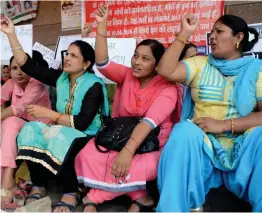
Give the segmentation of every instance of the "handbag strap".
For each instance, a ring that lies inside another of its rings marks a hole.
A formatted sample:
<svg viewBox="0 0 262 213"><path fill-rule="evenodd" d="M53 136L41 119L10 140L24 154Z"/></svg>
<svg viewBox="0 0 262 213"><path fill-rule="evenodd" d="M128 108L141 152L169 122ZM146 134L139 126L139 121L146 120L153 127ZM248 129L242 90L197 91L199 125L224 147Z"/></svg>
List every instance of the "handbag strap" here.
<svg viewBox="0 0 262 213"><path fill-rule="evenodd" d="M95 145L98 151L102 153L107 153L113 150L114 147L121 143L125 140L128 140L128 138L126 138L122 139L121 141L119 141L115 144L113 145L115 146L113 146L109 149L104 148L107 150L102 150L96 142L96 139L95 141Z"/></svg>
<svg viewBox="0 0 262 213"><path fill-rule="evenodd" d="M95 142L95 146L99 152L103 153L107 153L111 151L112 150L108 149L104 148L107 150L102 150L96 142L96 139Z"/></svg>

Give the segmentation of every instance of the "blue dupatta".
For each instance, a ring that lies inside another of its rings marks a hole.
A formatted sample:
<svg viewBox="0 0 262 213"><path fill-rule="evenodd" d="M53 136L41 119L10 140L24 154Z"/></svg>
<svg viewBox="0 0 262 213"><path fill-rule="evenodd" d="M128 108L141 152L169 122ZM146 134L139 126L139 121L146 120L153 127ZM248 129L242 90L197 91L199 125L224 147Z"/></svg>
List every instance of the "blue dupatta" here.
<svg viewBox="0 0 262 213"><path fill-rule="evenodd" d="M216 68L225 76L233 76L238 75L235 82L234 95L234 101L236 108L240 115L244 117L251 113L254 107L256 100L256 83L258 79L259 73L262 67L262 60L257 59L248 57L246 58L241 58L234 60L220 60L216 59L210 54L208 57L208 63L212 64ZM208 138L212 144L212 150L206 144L204 147L205 151L209 156L216 167L222 170L227 171L233 170L237 166L239 158L237 158L241 155L240 150L244 142L249 137L245 137L249 134L247 132L242 135L240 135L234 140L234 144L232 150L232 155L228 156L227 152L225 152L221 144L217 138L215 134L207 133ZM181 121L193 118L194 112L194 103L192 99L190 89L188 89L185 96L182 110ZM191 130L186 130L189 132Z"/></svg>

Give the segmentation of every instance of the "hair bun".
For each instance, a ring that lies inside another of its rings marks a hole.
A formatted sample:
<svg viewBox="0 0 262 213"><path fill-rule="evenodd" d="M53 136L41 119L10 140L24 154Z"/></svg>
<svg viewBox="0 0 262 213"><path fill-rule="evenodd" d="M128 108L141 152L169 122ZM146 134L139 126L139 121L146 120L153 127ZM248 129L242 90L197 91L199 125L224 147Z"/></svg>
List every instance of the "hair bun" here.
<svg viewBox="0 0 262 213"><path fill-rule="evenodd" d="M248 28L249 38L247 42L244 46L243 52L244 50L244 52L252 50L252 49L257 42L258 42L259 38L259 34L255 28L250 28L250 27Z"/></svg>

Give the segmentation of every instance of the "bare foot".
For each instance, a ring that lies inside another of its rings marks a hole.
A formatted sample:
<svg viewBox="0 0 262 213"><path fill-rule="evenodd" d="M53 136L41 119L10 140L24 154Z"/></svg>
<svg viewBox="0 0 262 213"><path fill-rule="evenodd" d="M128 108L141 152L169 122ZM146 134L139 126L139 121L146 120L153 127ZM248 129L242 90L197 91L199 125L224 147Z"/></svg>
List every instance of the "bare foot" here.
<svg viewBox="0 0 262 213"><path fill-rule="evenodd" d="M33 186L31 191L29 195L28 196L28 197L32 195L34 195L34 196L39 198L39 199L45 196L45 188L43 187L39 187ZM35 198L29 198L27 199L26 200L25 205L32 203L32 202L38 200Z"/></svg>
<svg viewBox="0 0 262 213"><path fill-rule="evenodd" d="M15 187L13 186L14 187L10 188L1 187L1 209L5 209L6 205L12 202L13 196L14 190L15 192Z"/></svg>
<svg viewBox="0 0 262 213"><path fill-rule="evenodd" d="M4 209L6 205L7 204L12 202L12 198L16 188L15 186L14 175L14 169L12 168L5 168L4 173L2 178L1 189L1 209Z"/></svg>
<svg viewBox="0 0 262 213"><path fill-rule="evenodd" d="M85 207L83 212L97 212L97 209L96 204L91 201L92 200L87 199L87 198L86 196L83 200L84 205L88 203L93 204L95 205L88 205Z"/></svg>
<svg viewBox="0 0 262 213"><path fill-rule="evenodd" d="M73 206L77 204L76 203L77 201L75 196L72 195L74 194L76 193L71 193L73 194L71 195L64 194L62 197L60 201L65 202L63 203L69 204ZM70 209L68 207L64 206L59 206L61 207L55 207L53 210L53 212L70 212Z"/></svg>
<svg viewBox="0 0 262 213"><path fill-rule="evenodd" d="M136 200L139 204L140 203L145 206L152 206L154 205L154 201L153 200L150 196L146 195ZM140 208L135 204L133 203L128 210L128 212L140 212Z"/></svg>

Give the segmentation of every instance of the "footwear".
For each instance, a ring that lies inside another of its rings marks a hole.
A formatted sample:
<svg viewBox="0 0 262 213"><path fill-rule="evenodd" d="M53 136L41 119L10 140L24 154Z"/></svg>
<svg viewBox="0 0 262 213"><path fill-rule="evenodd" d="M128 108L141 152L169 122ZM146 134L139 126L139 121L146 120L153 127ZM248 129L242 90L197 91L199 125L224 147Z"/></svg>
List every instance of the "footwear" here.
<svg viewBox="0 0 262 213"><path fill-rule="evenodd" d="M26 201L30 199L37 200L41 199L41 198L45 197L46 193L45 189L44 188L44 187L33 186L32 189L35 188L41 189L39 190L42 192L38 193L35 193L31 195L28 195L25 200L24 202L25 206L27 203ZM33 200L32 202L34 202Z"/></svg>
<svg viewBox="0 0 262 213"><path fill-rule="evenodd" d="M190 212L204 212L203 207L199 207L199 208L190 209Z"/></svg>
<svg viewBox="0 0 262 213"><path fill-rule="evenodd" d="M13 197L13 203L15 203L19 206L23 206L28 195L29 194L25 191L17 189L15 192L14 196Z"/></svg>
<svg viewBox="0 0 262 213"><path fill-rule="evenodd" d="M138 202L139 201L134 200L133 199L132 204L134 204L138 207L140 212L152 212L152 209L156 206L154 204L149 206L147 206L143 204Z"/></svg>
<svg viewBox="0 0 262 213"><path fill-rule="evenodd" d="M6 204L4 209L2 210L14 210L23 206L23 205L18 204L20 203L13 202L11 203Z"/></svg>
<svg viewBox="0 0 262 213"><path fill-rule="evenodd" d="M66 203L60 200L53 208L53 210L56 208L61 207L65 207L69 209L69 212L73 212L79 203L80 199L80 198L79 194L75 193L66 193L62 195L67 195L75 197L76 201L74 205Z"/></svg>
<svg viewBox="0 0 262 213"><path fill-rule="evenodd" d="M10 190L6 189L2 187L1 190L1 196L5 196L10 198L8 202L5 204L3 209L15 209L20 207L23 206L27 196L27 192L18 188L19 187L14 187Z"/></svg>
<svg viewBox="0 0 262 213"><path fill-rule="evenodd" d="M98 208L96 203L88 202L83 204L84 209L89 206L92 206L96 208L96 209L98 213Z"/></svg>
<svg viewBox="0 0 262 213"><path fill-rule="evenodd" d="M31 191L32 187L32 182L30 181L26 181L22 179L19 179L19 184L18 182L17 187L19 190L23 190L27 192L28 193Z"/></svg>
<svg viewBox="0 0 262 213"><path fill-rule="evenodd" d="M17 183L17 188L14 195L13 200L13 202L17 204L19 206L23 206L27 197L28 197L28 195L32 188L32 183L31 181L27 181L20 179L18 185Z"/></svg>

